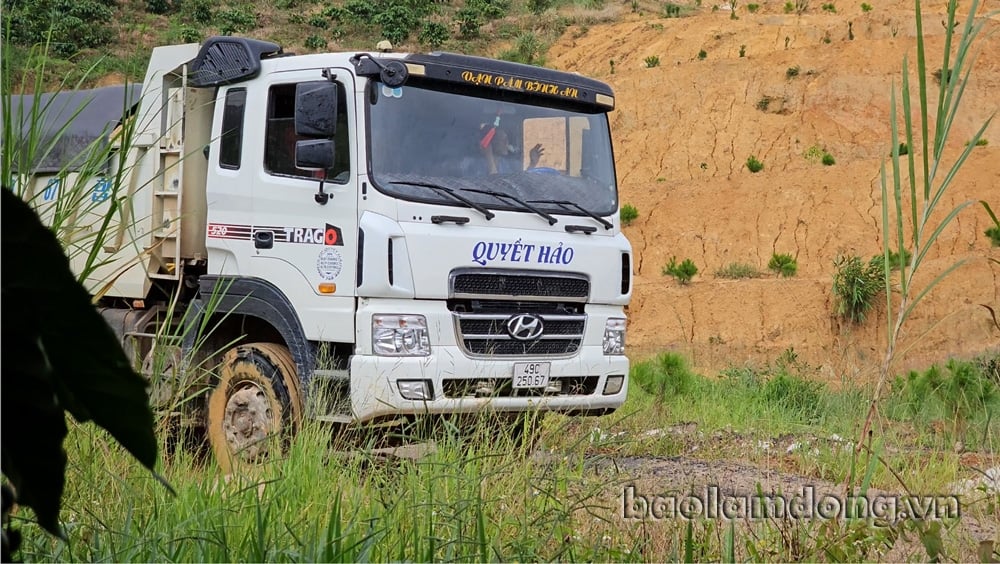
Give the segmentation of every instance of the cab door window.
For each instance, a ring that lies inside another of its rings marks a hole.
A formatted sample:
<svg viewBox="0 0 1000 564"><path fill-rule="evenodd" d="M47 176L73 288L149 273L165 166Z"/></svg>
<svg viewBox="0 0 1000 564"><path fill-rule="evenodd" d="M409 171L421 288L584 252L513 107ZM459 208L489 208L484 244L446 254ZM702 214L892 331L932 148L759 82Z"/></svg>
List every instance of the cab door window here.
<svg viewBox="0 0 1000 564"><path fill-rule="evenodd" d="M317 178L318 171L305 170L295 167L295 146L297 141L309 138L295 134L294 118L296 83L273 85L269 90L265 139L264 164L265 170L272 175L305 178ZM349 125L345 90L342 84L337 83L338 93L338 117L336 134L334 139L335 145L334 165L326 171L326 179L333 182L346 183L350 175Z"/></svg>

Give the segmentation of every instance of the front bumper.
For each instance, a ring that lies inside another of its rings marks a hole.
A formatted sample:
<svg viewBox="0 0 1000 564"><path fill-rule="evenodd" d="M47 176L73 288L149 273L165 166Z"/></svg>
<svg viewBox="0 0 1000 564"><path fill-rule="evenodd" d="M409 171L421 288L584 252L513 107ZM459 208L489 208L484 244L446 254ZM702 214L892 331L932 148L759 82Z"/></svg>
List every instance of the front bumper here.
<svg viewBox="0 0 1000 564"><path fill-rule="evenodd" d="M482 410L511 411L543 410L561 412L602 413L613 411L624 403L627 393L628 358L623 356L604 356L600 346L585 346L575 358L550 360L550 381L565 381L580 385L563 385L564 391L540 395L503 395L510 387L503 385L512 379L513 360L489 360L469 359L456 347L436 347L430 357L393 358L355 355L351 362L351 399L355 420L362 421L389 415L443 414L448 413L474 413ZM399 394L398 380L420 380L430 381L432 400L406 400ZM608 376L626 376L621 390L611 395L603 395ZM493 395L477 398L474 391L478 382L492 382L497 392Z"/></svg>
<svg viewBox="0 0 1000 564"><path fill-rule="evenodd" d="M605 356L601 347L606 318L621 317L621 308L614 306L589 306L587 328L581 348L572 357L519 357L469 358L457 343L452 315L442 303L422 302L422 311L413 311L414 301L374 300L361 306L358 318L359 346L350 363L351 403L354 419L360 422L386 416L406 415L475 413L484 410L516 412L534 410L595 414L612 412L623 404L627 396L629 365L627 356ZM370 342L370 314L391 311L425 315L431 332L431 355L423 357L391 357L375 356L361 343ZM549 362L550 383L559 383L561 390L543 393L539 390L512 390L511 385L514 362ZM430 385L430 400L408 400L401 395L397 383L401 380L426 380ZM621 376L624 382L615 394L604 394L610 376Z"/></svg>

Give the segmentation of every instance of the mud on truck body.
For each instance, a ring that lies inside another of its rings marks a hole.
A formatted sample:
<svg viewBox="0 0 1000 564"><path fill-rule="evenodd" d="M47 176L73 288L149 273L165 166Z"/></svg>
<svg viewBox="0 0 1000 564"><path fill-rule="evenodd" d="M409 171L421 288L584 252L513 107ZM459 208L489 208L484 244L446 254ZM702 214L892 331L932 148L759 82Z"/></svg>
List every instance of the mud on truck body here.
<svg viewBox="0 0 1000 564"><path fill-rule="evenodd" d="M203 43L155 48L140 92L128 107L133 138L93 184L91 218L101 218L113 199L121 203L102 253L104 264L87 280L102 312L152 382L154 406L164 409L168 398L203 389L181 418L186 425L203 427L219 459L266 455L268 436L295 428L304 417L349 424L430 415L550 411L600 415L622 406L628 389L624 307L631 297L631 247L620 231L618 198L608 115L615 103L608 85L571 73L458 54L334 53L292 56L270 42L218 36ZM28 191L43 217L76 173L38 173ZM504 138L511 168L492 174L481 164L492 141ZM529 151L540 143L542 160L529 163ZM120 187L109 197L108 178L118 177ZM114 103L104 101L95 111L114 111Z"/></svg>

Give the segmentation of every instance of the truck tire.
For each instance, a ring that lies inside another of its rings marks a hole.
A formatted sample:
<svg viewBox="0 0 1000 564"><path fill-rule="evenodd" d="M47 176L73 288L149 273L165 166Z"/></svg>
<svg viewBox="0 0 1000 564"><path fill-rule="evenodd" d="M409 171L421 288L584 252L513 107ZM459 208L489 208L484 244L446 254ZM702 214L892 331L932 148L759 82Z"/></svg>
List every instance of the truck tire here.
<svg viewBox="0 0 1000 564"><path fill-rule="evenodd" d="M287 438L294 434L301 422L303 406L294 361L286 346L270 343L250 343L231 348L224 356L219 365L219 379L209 398L207 422L208 426L207 435L217 461L224 473L230 473L235 462L254 463L262 461L273 453L280 453Z"/></svg>

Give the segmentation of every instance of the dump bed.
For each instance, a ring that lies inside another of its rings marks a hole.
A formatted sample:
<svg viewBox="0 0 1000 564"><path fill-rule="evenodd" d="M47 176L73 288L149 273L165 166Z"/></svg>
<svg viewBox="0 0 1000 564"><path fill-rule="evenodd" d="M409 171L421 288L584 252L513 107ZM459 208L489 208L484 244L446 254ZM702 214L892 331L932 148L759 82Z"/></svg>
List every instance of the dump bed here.
<svg viewBox="0 0 1000 564"><path fill-rule="evenodd" d="M202 149L208 144L213 111L212 90L187 87L188 64L198 52L198 44L154 48L143 84L12 97L11 117L22 125L12 187L36 209L65 245L75 273L85 275L89 291L104 296L137 299L147 297L153 280L180 280L185 265L205 261L205 187L206 161Z"/></svg>

